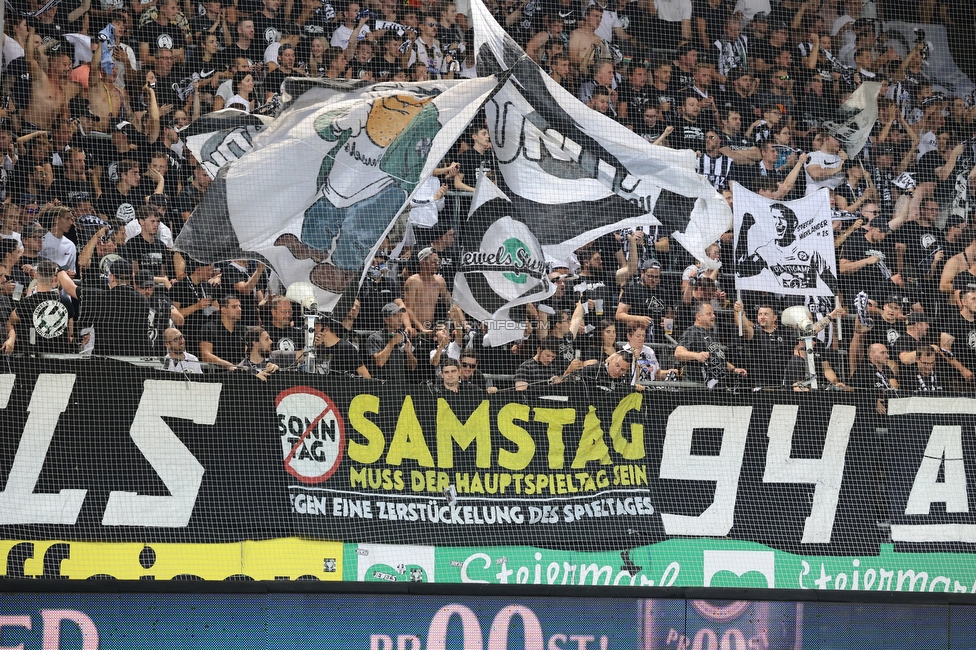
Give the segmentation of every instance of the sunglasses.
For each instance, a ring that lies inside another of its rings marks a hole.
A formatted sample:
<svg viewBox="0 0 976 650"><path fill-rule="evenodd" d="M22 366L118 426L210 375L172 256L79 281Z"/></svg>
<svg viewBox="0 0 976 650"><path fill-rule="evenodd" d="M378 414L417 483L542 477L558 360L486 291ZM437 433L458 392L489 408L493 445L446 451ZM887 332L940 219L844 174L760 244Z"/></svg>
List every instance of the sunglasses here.
<svg viewBox="0 0 976 650"><path fill-rule="evenodd" d="M781 80L790 80L790 76L788 75L780 75L778 78Z"/></svg>
<svg viewBox="0 0 976 650"><path fill-rule="evenodd" d="M460 365L464 368L473 368L471 369L477 368L477 363L471 364L472 363L461 362Z"/></svg>
<svg viewBox="0 0 976 650"><path fill-rule="evenodd" d="M428 26L433 27L437 27L439 23L435 22L427 22Z"/></svg>

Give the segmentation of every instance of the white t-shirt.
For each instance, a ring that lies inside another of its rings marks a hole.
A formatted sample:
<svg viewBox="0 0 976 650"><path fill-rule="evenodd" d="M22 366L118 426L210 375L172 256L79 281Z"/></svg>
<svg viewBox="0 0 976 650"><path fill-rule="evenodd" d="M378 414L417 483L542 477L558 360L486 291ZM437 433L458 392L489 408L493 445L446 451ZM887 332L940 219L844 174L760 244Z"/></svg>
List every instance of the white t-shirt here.
<svg viewBox="0 0 976 650"><path fill-rule="evenodd" d="M344 50L348 48L350 39L354 30L344 25L339 25L334 31L330 41L330 46L340 48ZM370 33L370 29L368 25L364 25L359 34L359 39L362 40Z"/></svg>
<svg viewBox="0 0 976 650"><path fill-rule="evenodd" d="M202 368L198 358L189 352L185 352L183 361L172 358L167 354L163 359L163 370L170 372L202 373Z"/></svg>
<svg viewBox="0 0 976 650"><path fill-rule="evenodd" d="M692 15L692 4L691 0L656 0L655 3L658 18L670 22L679 22L683 20L690 20Z"/></svg>
<svg viewBox="0 0 976 650"><path fill-rule="evenodd" d="M595 34L607 42L612 42L614 28L622 28L623 24L621 21L617 12L604 7L600 26L595 30ZM591 1L590 5L598 4L594 1Z"/></svg>
<svg viewBox="0 0 976 650"><path fill-rule="evenodd" d="M39 256L50 260L54 262L63 270L76 270L77 254L77 249L74 243L65 237L57 238L49 231L44 236L42 240L42 246Z"/></svg>
<svg viewBox="0 0 976 650"><path fill-rule="evenodd" d="M806 176L806 195L812 194L821 188L825 187L834 190L847 179L844 173L839 173L820 181L815 181L806 170L812 165L817 165L824 169L836 169L842 166L843 162L839 155L835 154L829 154L819 151L809 153L809 159L804 168Z"/></svg>
<svg viewBox="0 0 976 650"><path fill-rule="evenodd" d="M738 0L734 9L734 13L742 12L744 18L751 21L756 13L770 13L771 9L770 0Z"/></svg>
<svg viewBox="0 0 976 650"><path fill-rule="evenodd" d="M160 223L157 233L157 238L167 248L172 249L174 245L173 237L171 229L165 223ZM141 234L141 226L137 218L127 222L125 229L126 237L126 242Z"/></svg>

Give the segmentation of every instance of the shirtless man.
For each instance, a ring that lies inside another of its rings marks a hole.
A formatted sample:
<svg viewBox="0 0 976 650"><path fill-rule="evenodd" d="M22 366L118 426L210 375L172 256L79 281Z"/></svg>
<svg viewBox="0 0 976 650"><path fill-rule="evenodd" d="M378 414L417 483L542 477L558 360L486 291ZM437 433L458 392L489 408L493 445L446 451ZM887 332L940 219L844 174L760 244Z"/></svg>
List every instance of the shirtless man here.
<svg viewBox="0 0 976 650"><path fill-rule="evenodd" d="M451 297L448 291L445 279L440 275L435 275L439 265L439 257L433 249L428 247L421 250L417 256L419 264L419 273L413 275L404 283L404 303L409 317L413 322L414 328L426 333L433 331L434 316L438 300L443 299L447 304L451 304Z"/></svg>
<svg viewBox="0 0 976 650"><path fill-rule="evenodd" d="M99 41L94 49L89 75L89 109L99 119L93 128L98 131L105 132L111 132L113 119L129 119L129 98L125 89L116 88L115 82L119 68L119 64L112 60L111 70L105 70L109 63L104 63L100 66L95 63L101 60L101 52L103 44ZM115 52L122 56L121 50L117 48Z"/></svg>
<svg viewBox="0 0 976 650"><path fill-rule="evenodd" d="M25 58L32 78L30 105L24 113L24 129L29 131L38 130L50 130L56 116L61 116L66 120L70 119L70 113L68 109L68 102L77 95L80 89L79 85L68 80L72 62L70 57L62 46L55 52L49 50L60 42L52 40L36 48L31 47L25 48ZM35 33L31 27L28 40L29 45L35 42ZM38 55L47 61L47 71L37 59Z"/></svg>
<svg viewBox="0 0 976 650"><path fill-rule="evenodd" d="M579 27L571 32L569 44L569 56L571 65L584 76L588 76L597 48L602 48L605 44L602 38L596 35L595 30L601 25L603 10L597 5L593 4L588 7L584 18Z"/></svg>

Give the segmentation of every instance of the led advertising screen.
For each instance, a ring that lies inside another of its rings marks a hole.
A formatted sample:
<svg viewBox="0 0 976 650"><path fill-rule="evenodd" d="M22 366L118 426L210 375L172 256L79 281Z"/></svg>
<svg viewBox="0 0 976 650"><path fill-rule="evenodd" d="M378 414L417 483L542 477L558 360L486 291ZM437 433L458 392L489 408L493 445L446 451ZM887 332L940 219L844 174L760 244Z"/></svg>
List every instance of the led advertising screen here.
<svg viewBox="0 0 976 650"><path fill-rule="evenodd" d="M976 648L976 606L614 598L467 596L308 594L6 594L0 595L0 648L32 650L125 650L309 648L343 650L777 650L857 648L863 650Z"/></svg>

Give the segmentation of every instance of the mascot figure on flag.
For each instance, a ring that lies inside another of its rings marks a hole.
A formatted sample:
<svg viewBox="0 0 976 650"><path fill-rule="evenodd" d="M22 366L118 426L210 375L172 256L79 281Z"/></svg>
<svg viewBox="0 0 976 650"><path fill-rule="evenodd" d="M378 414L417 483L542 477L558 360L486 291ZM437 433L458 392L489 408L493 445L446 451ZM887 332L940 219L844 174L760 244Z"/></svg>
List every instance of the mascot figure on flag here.
<svg viewBox="0 0 976 650"><path fill-rule="evenodd" d="M341 293L350 281L358 278L365 260L417 184L433 139L441 127L433 97L421 98L398 94L329 111L314 119L314 128L321 139L332 145L322 161L318 177L321 196L305 212L300 238L288 233L277 238L274 245L286 247L297 260L310 259L317 263L310 275L310 282L332 293Z"/></svg>

